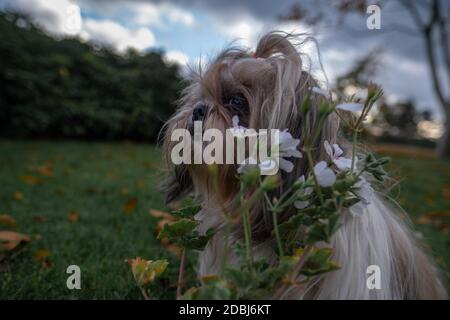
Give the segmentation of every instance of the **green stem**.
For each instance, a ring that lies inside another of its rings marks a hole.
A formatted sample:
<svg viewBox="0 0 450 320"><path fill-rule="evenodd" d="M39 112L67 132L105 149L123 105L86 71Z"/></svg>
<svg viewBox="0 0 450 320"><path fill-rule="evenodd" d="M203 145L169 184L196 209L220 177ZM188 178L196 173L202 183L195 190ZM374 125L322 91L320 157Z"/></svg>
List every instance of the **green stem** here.
<svg viewBox="0 0 450 320"><path fill-rule="evenodd" d="M279 256L282 257L284 256L283 247L282 249L281 239L279 233L277 218L278 211L272 206L269 198L267 194L265 193L264 195L269 205L270 209L272 213L273 222L274 228L274 232L278 248L279 252Z"/></svg>
<svg viewBox="0 0 450 320"><path fill-rule="evenodd" d="M307 147L306 152L310 169L311 172L313 176L315 183L315 188L320 200L320 201L323 206L324 202L323 197L321 191L320 186L318 182L317 177L314 171L314 165L311 153L311 149Z"/></svg>
<svg viewBox="0 0 450 320"><path fill-rule="evenodd" d="M228 252L229 240L231 233L231 224L230 219L227 215L225 216L226 222L225 233L225 237L223 249L223 254L221 264L221 275L223 276L224 271L227 263L228 256Z"/></svg>
<svg viewBox="0 0 450 320"><path fill-rule="evenodd" d="M242 212L244 227L244 236L246 251L246 257L248 265L251 270L253 269L253 261L252 250L251 237L251 233L249 215L249 210L248 206L243 206L242 208ZM244 203L244 198L241 190L241 204Z"/></svg>
<svg viewBox="0 0 450 320"><path fill-rule="evenodd" d="M352 157L351 168L351 172L353 172L354 171L356 155L356 149L357 139L357 135L358 131L356 127L354 131L353 130L352 143Z"/></svg>
<svg viewBox="0 0 450 320"><path fill-rule="evenodd" d="M181 297L183 285L184 285L184 276L185 264L186 254L186 250L187 249L183 248L180 261L179 274L177 286L177 299L179 299Z"/></svg>

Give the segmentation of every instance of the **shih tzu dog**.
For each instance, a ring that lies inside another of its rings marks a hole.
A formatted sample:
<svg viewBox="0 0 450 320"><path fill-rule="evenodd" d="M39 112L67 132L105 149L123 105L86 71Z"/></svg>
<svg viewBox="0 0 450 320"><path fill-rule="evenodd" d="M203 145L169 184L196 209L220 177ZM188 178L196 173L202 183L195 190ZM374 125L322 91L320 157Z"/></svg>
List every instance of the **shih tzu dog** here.
<svg viewBox="0 0 450 320"><path fill-rule="evenodd" d="M214 227L218 230L199 257L198 273L202 275L218 273L220 268L224 242L224 225L223 210L231 209L239 189L239 182L236 176L236 165L218 164L219 185L217 189L210 178L210 172L206 164L174 165L169 157L175 142L171 141L171 133L174 129L181 128L192 131L194 121L203 121L203 129L214 128L224 131L232 126L232 119L236 114L244 126L255 129L288 129L291 134L302 141L302 125L305 120L297 108L311 89L317 85L310 73L302 69L302 56L293 43L294 36L272 31L261 38L254 52L233 48L223 51L206 69L193 73L189 85L184 91L177 111L164 127L164 149L170 176L165 183L166 200L170 202L189 194L193 195L203 208L195 217L201 221L200 232ZM434 266L417 242L399 214L400 210L378 192L362 214L357 217L342 212L342 226L331 239L334 252L333 259L341 265L341 269L318 277L302 291L289 297L296 299L445 299L447 294ZM263 257L270 261L276 254L273 248L272 220L264 203L259 203L253 207L250 213L255 257ZM341 133L338 117L330 116L324 125L315 149L315 162L325 158L324 141L347 146ZM282 182L275 194L279 194L302 175L307 174L308 166L305 159L293 158L294 167L291 173L278 172ZM366 285L367 276L366 270L369 265L378 265L382 273L380 290L369 290ZM294 207L287 210L279 216L282 223L296 212ZM237 225L232 235L235 242L242 237L241 226ZM313 107L309 120L313 127L316 118L314 108L319 101L312 99ZM228 262L236 258L230 250Z"/></svg>

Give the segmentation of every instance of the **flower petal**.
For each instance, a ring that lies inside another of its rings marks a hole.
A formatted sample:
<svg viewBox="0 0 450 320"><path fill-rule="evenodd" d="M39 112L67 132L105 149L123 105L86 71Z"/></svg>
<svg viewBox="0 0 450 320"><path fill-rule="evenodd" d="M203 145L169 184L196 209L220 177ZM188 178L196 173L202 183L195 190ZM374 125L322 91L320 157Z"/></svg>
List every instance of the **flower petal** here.
<svg viewBox="0 0 450 320"><path fill-rule="evenodd" d="M346 103L338 104L336 107L336 108L341 110L353 112L361 112L365 105L358 103L348 102L350 103Z"/></svg>
<svg viewBox="0 0 450 320"><path fill-rule="evenodd" d="M314 171L318 182L320 186L325 187L329 187L333 185L336 181L336 177L333 171L327 167L326 161L322 161L315 165Z"/></svg>
<svg viewBox="0 0 450 320"><path fill-rule="evenodd" d="M281 169L289 173L290 171L291 173L294 167L293 163L283 158L280 158L279 161L280 169Z"/></svg>
<svg viewBox="0 0 450 320"><path fill-rule="evenodd" d="M333 162L335 165L340 171L349 170L351 167L352 160L348 158L343 157L339 157L339 158L333 160Z"/></svg>
<svg viewBox="0 0 450 320"><path fill-rule="evenodd" d="M343 151L338 144L333 144L334 153L334 157L336 158L341 156L343 153Z"/></svg>
<svg viewBox="0 0 450 320"><path fill-rule="evenodd" d="M294 207L298 209L302 209L306 208L309 204L309 202L307 201L295 201L294 203Z"/></svg>
<svg viewBox="0 0 450 320"><path fill-rule="evenodd" d="M323 97L328 98L330 97L330 93L326 90L322 89L318 87L312 87L311 90L313 92L320 95L325 96Z"/></svg>

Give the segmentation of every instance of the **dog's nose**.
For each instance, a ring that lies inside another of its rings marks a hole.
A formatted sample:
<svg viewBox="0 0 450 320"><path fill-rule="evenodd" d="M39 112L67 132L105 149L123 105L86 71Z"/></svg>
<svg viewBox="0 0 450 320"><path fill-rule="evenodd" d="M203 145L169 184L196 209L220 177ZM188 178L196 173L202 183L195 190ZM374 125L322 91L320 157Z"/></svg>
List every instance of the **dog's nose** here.
<svg viewBox="0 0 450 320"><path fill-rule="evenodd" d="M207 111L208 107L207 105L202 104L195 107L192 114L192 121L203 121L206 116Z"/></svg>

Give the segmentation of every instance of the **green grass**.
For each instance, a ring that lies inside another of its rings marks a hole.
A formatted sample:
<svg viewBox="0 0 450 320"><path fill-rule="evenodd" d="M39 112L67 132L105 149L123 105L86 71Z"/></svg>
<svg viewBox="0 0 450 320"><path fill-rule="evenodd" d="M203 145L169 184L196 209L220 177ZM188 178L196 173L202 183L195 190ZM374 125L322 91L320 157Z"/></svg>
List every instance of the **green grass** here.
<svg viewBox="0 0 450 320"><path fill-rule="evenodd" d="M163 248L155 238L156 219L148 214L150 208L165 209L162 195L156 188L162 177L159 150L152 146L123 143L95 143L16 141L0 141L0 214L8 214L17 219L19 232L42 237L24 246L21 253L0 263L0 299L54 299L58 298L87 299L140 299L141 295L134 283L130 270L124 260L138 256L149 259L167 258L171 265L163 278L151 287L151 295L156 298L174 298L177 258ZM449 201L441 194L445 186L450 187L450 163L433 160L400 159L394 160L393 168L395 175L405 177L397 200L410 212L413 220L430 211L450 211ZM431 225L417 225L418 229L432 249L440 267L444 269L448 278L450 265L449 234ZM74 263L81 268L81 290L67 290L66 285L66 267ZM50 267L46 267L34 257L38 250L49 250ZM126 215L122 209L127 200L133 197L138 199L137 207L132 214ZM50 166L54 175L47 177L36 171L36 167L44 165ZM34 185L27 184L20 178L26 175L31 175L39 178L42 183ZM190 255L188 281L192 282L195 276L191 269L196 256ZM76 224L69 219L69 213L76 210L79 217ZM21 202L13 197L14 192L20 192L24 195ZM34 216L44 216L48 220L39 222L34 220Z"/></svg>

